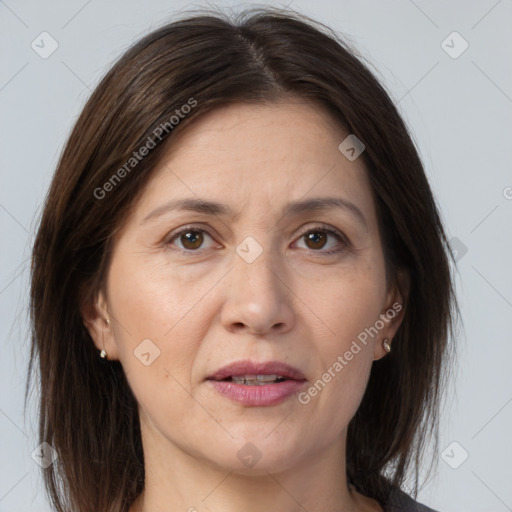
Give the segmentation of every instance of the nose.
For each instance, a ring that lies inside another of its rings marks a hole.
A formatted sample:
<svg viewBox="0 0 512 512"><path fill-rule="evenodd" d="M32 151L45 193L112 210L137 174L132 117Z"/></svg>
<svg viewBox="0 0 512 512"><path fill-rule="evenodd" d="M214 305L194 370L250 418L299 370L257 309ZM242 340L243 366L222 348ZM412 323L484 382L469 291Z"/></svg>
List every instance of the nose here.
<svg viewBox="0 0 512 512"><path fill-rule="evenodd" d="M292 329L295 319L295 315L292 305L294 297L290 284L284 274L283 266L277 263L268 250L264 250L255 261L249 263L235 253L233 268L226 277L229 278L228 295L221 312L221 322L229 332L264 335L269 334L284 334Z"/></svg>

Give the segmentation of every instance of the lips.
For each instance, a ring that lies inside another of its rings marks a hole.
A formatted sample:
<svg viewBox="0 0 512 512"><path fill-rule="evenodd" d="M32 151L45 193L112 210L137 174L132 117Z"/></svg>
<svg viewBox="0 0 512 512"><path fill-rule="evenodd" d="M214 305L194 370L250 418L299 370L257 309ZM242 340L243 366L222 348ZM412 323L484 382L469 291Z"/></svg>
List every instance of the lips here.
<svg viewBox="0 0 512 512"><path fill-rule="evenodd" d="M216 371L206 379L207 385L221 396L244 407L263 407L276 406L289 400L303 389L307 384L304 374L299 370L285 363L277 361L259 362L247 360L234 362Z"/></svg>
<svg viewBox="0 0 512 512"><path fill-rule="evenodd" d="M258 362L247 360L234 362L219 369L205 379L218 381L225 380L241 381L243 379L248 379L251 381L263 381L268 380L273 377L272 381L292 380L301 381L307 380L300 370L280 361Z"/></svg>

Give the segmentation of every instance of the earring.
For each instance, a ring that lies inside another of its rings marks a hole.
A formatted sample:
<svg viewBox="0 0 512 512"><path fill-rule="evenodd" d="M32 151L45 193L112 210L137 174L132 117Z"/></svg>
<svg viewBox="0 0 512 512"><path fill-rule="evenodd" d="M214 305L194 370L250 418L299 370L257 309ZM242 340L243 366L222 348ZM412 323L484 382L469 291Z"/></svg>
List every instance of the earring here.
<svg viewBox="0 0 512 512"><path fill-rule="evenodd" d="M100 353L100 357L103 359L107 359L107 353L103 348ZM105 320L105 321L107 325L110 325L110 321L107 317Z"/></svg>
<svg viewBox="0 0 512 512"><path fill-rule="evenodd" d="M385 338L383 342L383 346L385 350L389 353L391 351L391 347L389 343L389 339L387 338Z"/></svg>

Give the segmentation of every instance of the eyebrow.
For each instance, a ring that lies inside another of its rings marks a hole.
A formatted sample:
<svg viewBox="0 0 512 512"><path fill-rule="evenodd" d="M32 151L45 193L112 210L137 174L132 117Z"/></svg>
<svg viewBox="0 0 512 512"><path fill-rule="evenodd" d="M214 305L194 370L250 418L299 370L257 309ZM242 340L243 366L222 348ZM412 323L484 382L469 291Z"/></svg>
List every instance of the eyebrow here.
<svg viewBox="0 0 512 512"><path fill-rule="evenodd" d="M368 222L360 209L353 203L347 199L340 197L319 197L288 203L283 210L282 217L298 216L304 213L323 211L334 209L340 209L351 213L364 227L368 229ZM194 198L184 198L170 201L151 211L140 223L145 223L151 220L171 211L178 210L191 211L204 214L236 217L234 212L228 205L217 202Z"/></svg>

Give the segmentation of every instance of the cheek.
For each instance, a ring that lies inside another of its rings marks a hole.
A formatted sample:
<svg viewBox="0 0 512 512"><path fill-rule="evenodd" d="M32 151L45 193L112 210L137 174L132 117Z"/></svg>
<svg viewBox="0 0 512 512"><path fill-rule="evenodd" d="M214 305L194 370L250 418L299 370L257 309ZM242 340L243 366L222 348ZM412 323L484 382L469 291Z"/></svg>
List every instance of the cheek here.
<svg viewBox="0 0 512 512"><path fill-rule="evenodd" d="M315 432L320 431L325 442L335 439L347 426L356 413L366 389L373 361L373 349L370 343L364 344L359 342L348 333L344 333L336 341L322 347L321 363L319 371L299 398L300 403L306 408L305 415L316 418L312 427Z"/></svg>
<svg viewBox="0 0 512 512"><path fill-rule="evenodd" d="M325 327L325 332L332 338L328 345L339 350L343 348L367 329L374 325L379 318L384 303L386 288L384 269L378 262L372 263L361 262L360 264L349 266L331 274L330 278L322 280L307 292L314 310Z"/></svg>
<svg viewBox="0 0 512 512"><path fill-rule="evenodd" d="M309 345L308 352L316 355L319 363L315 365L319 372L304 398L304 403L309 399L312 405L319 409L332 411L333 430L347 423L356 411L366 388L373 361L375 343L378 339L378 329L374 328L380 318L385 290L385 278L379 271L380 266L364 265L359 268L355 267L317 285L311 297L315 302L313 307L318 311L321 322L325 327L321 335L313 336L314 342Z"/></svg>
<svg viewBox="0 0 512 512"><path fill-rule="evenodd" d="M142 254L131 254L121 246L119 256L111 268L109 276L109 301L118 322L123 329L123 335L129 333L129 337L134 343L147 338L161 341L166 345L183 323L193 330L189 333L193 340L195 329L199 328L200 324L191 324L189 317L194 315L201 301L215 282L215 276L211 275L206 278L198 279L182 268L175 268L166 262L165 258Z"/></svg>
<svg viewBox="0 0 512 512"><path fill-rule="evenodd" d="M175 396L184 389L190 389L190 369L201 340L205 337L204 329L205 323L200 301L210 287L205 283L192 286L185 276L162 266L150 265L141 261L119 258L111 268L109 276L109 302L115 322L115 338L120 360L131 387L140 404L150 404L155 400L154 391Z"/></svg>

